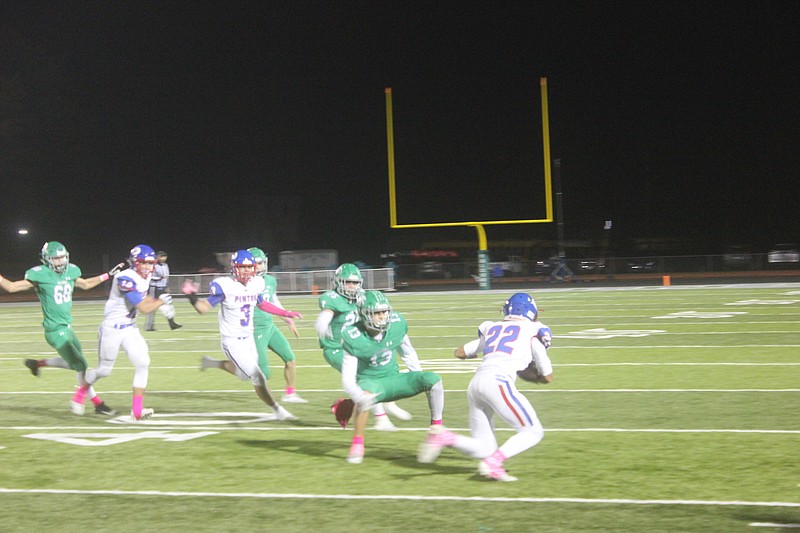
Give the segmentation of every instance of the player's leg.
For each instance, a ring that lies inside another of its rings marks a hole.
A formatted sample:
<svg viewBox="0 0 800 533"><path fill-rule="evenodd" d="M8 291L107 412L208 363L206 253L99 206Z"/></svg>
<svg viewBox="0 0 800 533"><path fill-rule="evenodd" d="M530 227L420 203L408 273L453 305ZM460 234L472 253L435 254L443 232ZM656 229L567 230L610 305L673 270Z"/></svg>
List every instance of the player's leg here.
<svg viewBox="0 0 800 533"><path fill-rule="evenodd" d="M384 405L379 403L372 408L372 412L375 417L375 424L374 429L381 431L394 431L397 429L387 415ZM343 349L327 350L323 351L323 356L326 362L341 374L343 355Z"/></svg>
<svg viewBox="0 0 800 533"><path fill-rule="evenodd" d="M479 473L488 478L500 481L516 481L515 477L509 475L504 468L504 463L508 458L536 445L543 436L543 429L535 412L526 397L517 390L512 380L508 378L496 376L483 377L480 394L483 408L491 407L495 413L517 432L505 443L483 459L479 465Z"/></svg>
<svg viewBox="0 0 800 533"><path fill-rule="evenodd" d="M71 369L75 370L78 383L78 390L85 389L85 396L89 398L95 408L95 413L111 416L115 415L116 411L106 405L98 395L93 387L87 383L85 375L88 365L82 351L82 347L80 342L75 333L70 327L61 338L65 341L58 346L57 350L63 360ZM74 397L71 406L72 410L78 414L83 414L84 410L84 402L76 402ZM75 393L79 396L79 392Z"/></svg>
<svg viewBox="0 0 800 533"><path fill-rule="evenodd" d="M258 367L264 375L267 380L269 380L271 376L269 365L268 356L269 336L266 330L268 328L257 328L254 333L254 337L257 355L257 363Z"/></svg>
<svg viewBox="0 0 800 533"><path fill-rule="evenodd" d="M295 416L290 413L276 401L268 384L266 377L258 366L258 354L253 336L243 339L225 337L223 341L223 349L228 359L235 365L238 376L243 377L251 382L258 397L273 410L278 420L296 420Z"/></svg>
<svg viewBox="0 0 800 533"><path fill-rule="evenodd" d="M69 363L61 356L42 359L25 359L24 363L34 376L40 376L40 367L49 367L67 369L71 368ZM71 331L71 328L63 327L56 330L50 331L45 331L44 336L47 343L59 353L59 346L65 345L67 333Z"/></svg>
<svg viewBox="0 0 800 533"><path fill-rule="evenodd" d="M276 353L284 362L284 375L286 386L282 401L288 403L309 403L296 392L296 357L285 335L273 325L273 331L268 340L268 345L269 349Z"/></svg>
<svg viewBox="0 0 800 533"><path fill-rule="evenodd" d="M132 327L124 330L124 337L121 343L121 347L126 353L134 369L134 375L132 384L133 394L131 408L131 418L135 421L151 417L154 413L154 409L143 407L143 399L149 378L149 367L150 363L149 348L144 338L138 328Z"/></svg>
<svg viewBox="0 0 800 533"><path fill-rule="evenodd" d="M354 417L354 433L346 460L350 464L360 464L363 460L365 451L364 442L365 432L369 411L363 411L356 405Z"/></svg>

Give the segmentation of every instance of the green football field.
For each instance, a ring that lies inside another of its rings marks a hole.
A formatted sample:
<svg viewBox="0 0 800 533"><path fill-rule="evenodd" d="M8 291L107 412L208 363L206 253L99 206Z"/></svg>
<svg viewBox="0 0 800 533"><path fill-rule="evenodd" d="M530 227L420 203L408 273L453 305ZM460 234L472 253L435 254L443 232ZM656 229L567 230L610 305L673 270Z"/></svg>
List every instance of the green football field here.
<svg viewBox="0 0 800 533"><path fill-rule="evenodd" d="M365 461L358 466L344 462L352 432L338 427L329 407L342 393L339 374L324 363L315 338L316 297L283 296L285 307L302 311L301 338L291 340L298 359L298 390L310 403L285 405L300 420L283 422L264 419L268 412L249 385L218 369L198 370L202 354L221 358L216 313L198 316L184 300L175 300L180 330L170 331L163 316L157 318L158 331L145 333L152 359L146 405L156 410L154 419L136 425L92 413L75 417L67 408L76 377L69 370L45 369L35 378L22 363L24 358L53 356L43 337L38 304L0 304L0 532L133 532L320 531L351 532L692 531L715 532L800 530L800 284L763 284L605 289L573 287L531 291L540 307L540 319L553 330L554 383L541 386L519 381L546 428L541 444L507 461L506 467L520 481L500 484L479 478L474 460L447 448L434 465L417 464L415 454L429 423L424 395L398 402L415 416L412 421L393 420L400 430L390 433L367 430ZM445 422L453 431L467 433L466 387L478 362L455 360L453 349L474 337L480 321L499 318L501 305L510 292L474 291L389 294L393 307L408 318L410 335L426 369L441 373L446 391ZM122 352L112 375L97 384L98 393L124 416L130 409L132 367ZM96 359L96 331L102 317L102 302L77 302L74 307L75 327L91 365ZM285 385L280 360L272 353L271 386L280 393ZM499 441L512 435L500 422Z"/></svg>

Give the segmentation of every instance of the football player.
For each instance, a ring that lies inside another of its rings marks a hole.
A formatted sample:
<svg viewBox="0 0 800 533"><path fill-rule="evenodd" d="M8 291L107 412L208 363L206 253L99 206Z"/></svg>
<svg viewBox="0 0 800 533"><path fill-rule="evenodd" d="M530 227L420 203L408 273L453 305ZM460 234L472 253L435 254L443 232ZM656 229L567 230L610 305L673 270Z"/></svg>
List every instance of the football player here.
<svg viewBox="0 0 800 533"><path fill-rule="evenodd" d="M131 421L135 422L152 416L155 411L151 408L143 408L143 396L148 382L150 358L148 346L136 323L136 318L139 313L147 314L153 312L166 304L171 304L172 298L169 293L162 294L158 299L148 296L149 280L155 268L156 259L154 250L148 245L140 244L130 250L128 261L130 267L115 274L104 310L104 318L98 331L98 366L86 372L86 382L91 385L98 380L111 374L120 349L124 350L134 368ZM75 400L82 403L82 397Z"/></svg>
<svg viewBox="0 0 800 533"><path fill-rule="evenodd" d="M199 287L188 279L181 289L189 298L190 303L199 314L206 314L219 304L219 324L222 348L226 358L221 367L243 380L250 380L258 397L271 408L277 420L297 420L295 416L290 413L275 400L269 387L264 373L259 367L258 354L254 337L253 317L256 309L288 318L303 318L299 312L287 311L272 304L264 298L265 288L264 278L256 274L256 258L247 250L239 250L231 256L231 275L213 279L209 287L210 295L207 299L199 299L197 295Z"/></svg>
<svg viewBox="0 0 800 533"><path fill-rule="evenodd" d="M273 315L257 308L253 318L255 342L258 354L258 365L268 381L271 375L267 354L269 349L278 355L284 362L284 376L286 383L286 390L280 401L287 403L308 403L296 391L296 357L285 335L278 329L273 320ZM247 250L255 257L256 265L256 275L264 278L264 286L263 299L282 309L285 309L278 299L277 292L277 281L275 277L268 275L268 256L261 248L254 247ZM225 360L219 360L204 356L201 361L201 369L210 368L224 368ZM298 338L299 334L294 319L287 317L283 317L290 331Z"/></svg>
<svg viewBox="0 0 800 533"><path fill-rule="evenodd" d="M553 378L553 368L547 352L552 338L550 329L538 320L538 310L534 301L527 293L515 293L504 303L502 321L486 321L480 324L477 338L456 349L453 355L461 360L475 358L479 352L483 352L483 359L468 387L469 417L472 438L446 431L429 434L420 447L418 461L424 463L433 463L443 447L449 446L480 460L478 471L483 477L504 482L517 481L504 468L504 461L540 443L544 435L543 427L528 399L516 389L515 381L518 376L539 383L551 383ZM493 417L495 413L517 432L498 447L493 428Z"/></svg>
<svg viewBox="0 0 800 533"><path fill-rule="evenodd" d="M25 273L24 279L13 282L0 276L0 287L11 293L34 289L41 304L45 339L49 345L55 349L60 357L41 359L25 359L24 363L34 376L40 376L40 367L51 367L71 369L77 372L78 387L86 386L85 375L88 366L82 351L82 346L71 326L73 319L71 312L75 286L85 291L94 288L124 268L124 263L118 264L107 273L86 279L82 277L81 269L76 265L69 262L69 253L64 245L56 241L44 242L40 255L43 265L30 268ZM97 395L92 387L86 387L83 398L88 395L95 407L95 413L112 416L117 412L105 404ZM70 404L72 412L79 415L84 414L84 403L77 391Z"/></svg>
<svg viewBox="0 0 800 533"><path fill-rule="evenodd" d="M435 373L422 370L417 353L407 335L408 327L404 318L393 311L386 296L379 291L367 290L359 299L359 313L361 320L357 324L346 327L342 332L342 384L355 405L354 434L346 462L358 464L362 462L364 455L364 431L370 409L377 403L411 397L423 392L427 394L431 417L431 433L443 433L442 419L444 404L444 390L440 376ZM409 372L401 373L397 361L396 354L400 355Z"/></svg>
<svg viewBox="0 0 800 533"><path fill-rule="evenodd" d="M361 272L353 263L343 263L334 271L334 290L327 291L320 296L318 301L320 312L315 323L315 327L324 358L328 364L341 373L343 353L341 345L341 333L343 328L357 323L359 319L357 300L362 293L363 278ZM393 431L397 429L386 414L387 410L394 416L402 420L412 420L410 414L392 402L386 405L377 405L372 409L375 416L375 429L383 431Z"/></svg>

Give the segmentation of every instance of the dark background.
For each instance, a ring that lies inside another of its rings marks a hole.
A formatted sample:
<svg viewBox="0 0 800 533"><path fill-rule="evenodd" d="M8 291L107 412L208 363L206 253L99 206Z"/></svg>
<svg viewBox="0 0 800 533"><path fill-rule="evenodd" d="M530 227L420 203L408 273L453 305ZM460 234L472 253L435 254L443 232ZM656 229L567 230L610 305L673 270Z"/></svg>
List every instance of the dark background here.
<svg viewBox="0 0 800 533"><path fill-rule="evenodd" d="M794 36L799 26L798 3L760 0L740 2L493 2L470 8L459 2L7 2L0 5L0 272L15 279L33 263L44 240L64 241L77 264L91 268L103 254L116 261L138 242L169 251L173 272L214 265L213 252L259 245L271 254L292 249L338 249L341 261L377 262L381 252L408 250L428 241L477 241L474 228L389 229L384 87L392 86L400 223L544 217L540 76L548 79L551 157L561 160L565 238L599 241L605 220L613 220L613 245L621 254L633 239L668 239L672 253L719 253L729 244L745 243L755 251L799 239L800 53ZM489 242L507 239L554 240L556 224L486 226ZM16 234L21 226L31 230L24 238Z"/></svg>

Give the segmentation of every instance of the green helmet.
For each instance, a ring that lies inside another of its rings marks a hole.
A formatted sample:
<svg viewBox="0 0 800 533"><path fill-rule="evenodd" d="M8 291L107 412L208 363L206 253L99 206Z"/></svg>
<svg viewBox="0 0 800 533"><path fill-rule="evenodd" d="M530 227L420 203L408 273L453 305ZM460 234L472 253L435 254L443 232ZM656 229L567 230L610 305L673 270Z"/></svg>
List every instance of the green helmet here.
<svg viewBox="0 0 800 533"><path fill-rule="evenodd" d="M256 261L256 274L260 276L266 274L268 269L268 258L266 253L258 247L253 247L246 250L252 254Z"/></svg>
<svg viewBox="0 0 800 533"><path fill-rule="evenodd" d="M359 313L362 321L370 329L383 332L387 330L389 325L389 316L391 312L391 306L387 298L382 292L375 290L366 290L359 299Z"/></svg>
<svg viewBox="0 0 800 533"><path fill-rule="evenodd" d="M355 300L359 295L363 279L359 270L354 264L348 263L344 263L337 268L334 274L334 283L336 292L350 300ZM357 283L357 287L348 286L347 282Z"/></svg>
<svg viewBox="0 0 800 533"><path fill-rule="evenodd" d="M69 262L69 253L64 245L56 241L44 242L40 255L42 263L58 274L66 272Z"/></svg>

